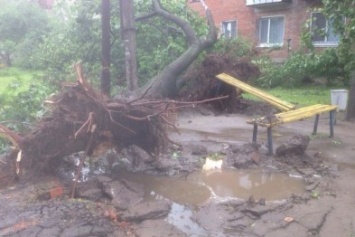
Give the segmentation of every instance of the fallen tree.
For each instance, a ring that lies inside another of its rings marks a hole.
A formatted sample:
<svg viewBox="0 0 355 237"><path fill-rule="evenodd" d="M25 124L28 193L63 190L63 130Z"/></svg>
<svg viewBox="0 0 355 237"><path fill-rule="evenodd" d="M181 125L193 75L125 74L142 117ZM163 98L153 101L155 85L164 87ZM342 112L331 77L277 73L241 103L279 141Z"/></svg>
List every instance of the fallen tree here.
<svg viewBox="0 0 355 237"><path fill-rule="evenodd" d="M0 127L4 136L10 140L16 148L17 151L21 151L21 156L18 160L23 168L37 168L41 169L57 162L61 158L76 152L85 151L86 156L90 156L99 144L105 142L110 142L118 151L132 144L137 145L152 154L156 154L165 146L168 139L166 132L165 126L168 125L174 126L168 121L168 111L172 102L161 100L147 100L144 94L142 97L130 100L126 99L110 99L98 92L88 84L82 73L81 65L76 63L75 67L77 74L77 83L67 84L61 93L51 99L45 102L51 106L51 114L37 122L35 129L31 132L23 136L13 132L2 125Z"/></svg>
<svg viewBox="0 0 355 237"><path fill-rule="evenodd" d="M176 128L170 119L170 113L178 107L191 106L195 104L221 99L217 98L196 102L180 102L162 99L157 100L147 96L149 89L138 98L127 98L123 97L111 99L95 90L87 81L83 75L81 65L76 63L75 68L77 76L76 83L66 84L61 93L45 101L51 108L50 114L37 122L34 129L29 133L23 135L13 132L5 126L0 124L0 132L14 145L14 151L8 160L13 170L9 173L18 176L30 170L34 171L47 169L52 170L64 157L77 152L84 151L87 157L91 156L95 150L100 144L107 143L119 153L123 149L133 144L143 149L155 157L165 148L170 141L166 130L168 126Z"/></svg>
<svg viewBox="0 0 355 237"><path fill-rule="evenodd" d="M176 83L179 76L190 66L203 50L212 45L217 41L217 32L211 12L204 1L200 0L204 7L208 26L208 32L205 38L198 37L195 31L187 21L173 14L162 7L160 0L152 0L153 4L153 11L145 16L135 19L141 21L157 16L161 17L165 20L176 24L183 32L185 36L188 47L185 52L167 66L157 75L151 79L150 87L152 87L149 93L153 95L173 98L177 96L178 92Z"/></svg>

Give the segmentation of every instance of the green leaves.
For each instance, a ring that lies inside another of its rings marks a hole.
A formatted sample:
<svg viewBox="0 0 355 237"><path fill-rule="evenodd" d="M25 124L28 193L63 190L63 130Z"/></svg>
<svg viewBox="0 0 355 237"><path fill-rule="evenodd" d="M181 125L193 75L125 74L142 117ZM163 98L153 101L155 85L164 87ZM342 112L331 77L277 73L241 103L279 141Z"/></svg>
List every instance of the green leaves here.
<svg viewBox="0 0 355 237"><path fill-rule="evenodd" d="M0 0L1 7L0 10L0 53L8 54L15 58L17 64L26 67L34 66L33 60L29 60L30 56L36 53L37 48L47 31L48 18L44 10L40 9L37 5L24 0L8 1Z"/></svg>

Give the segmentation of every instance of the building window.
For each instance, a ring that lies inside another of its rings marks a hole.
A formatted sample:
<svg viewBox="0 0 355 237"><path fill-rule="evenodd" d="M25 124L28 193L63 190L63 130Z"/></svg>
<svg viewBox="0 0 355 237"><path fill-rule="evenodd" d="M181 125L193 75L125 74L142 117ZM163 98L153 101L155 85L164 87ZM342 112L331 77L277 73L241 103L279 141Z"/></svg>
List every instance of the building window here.
<svg viewBox="0 0 355 237"><path fill-rule="evenodd" d="M237 36L237 22L235 21L223 21L222 24L222 36L229 38L236 38Z"/></svg>
<svg viewBox="0 0 355 237"><path fill-rule="evenodd" d="M335 32L332 21L327 19L326 18L322 13L313 13L312 16L312 41L314 45L318 46L325 45L325 46L334 45L334 46L338 45L340 35Z"/></svg>
<svg viewBox="0 0 355 237"><path fill-rule="evenodd" d="M259 38L260 46L270 47L273 46L280 46L283 44L284 32L284 17L269 17L265 18L261 18L260 20L259 27Z"/></svg>

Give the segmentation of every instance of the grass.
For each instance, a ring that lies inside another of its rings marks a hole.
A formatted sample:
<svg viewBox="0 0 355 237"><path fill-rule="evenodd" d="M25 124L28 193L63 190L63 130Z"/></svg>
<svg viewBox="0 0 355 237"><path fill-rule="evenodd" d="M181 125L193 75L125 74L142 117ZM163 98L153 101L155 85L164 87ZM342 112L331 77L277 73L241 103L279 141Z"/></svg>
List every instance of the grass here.
<svg viewBox="0 0 355 237"><path fill-rule="evenodd" d="M335 88L331 88L324 86L306 86L308 87L290 88L282 88L280 87L267 90L268 89L263 89L272 95L291 103L296 104L302 107L305 106L317 104L331 104L331 100L330 91L333 89L339 89L339 87ZM244 93L243 96L245 99L259 100L259 98L249 94Z"/></svg>
<svg viewBox="0 0 355 237"><path fill-rule="evenodd" d="M18 93L28 90L31 83L34 84L38 81L40 80L36 80L43 76L43 73L39 71L33 71L21 69L13 67L9 68L6 68L0 69L0 96L5 96L5 97L18 95Z"/></svg>
<svg viewBox="0 0 355 237"><path fill-rule="evenodd" d="M266 91L271 94L286 101L296 104L300 106L304 106L316 104L330 104L330 90L339 88L331 88L324 86L303 86L305 87L293 88L281 88L281 87L265 90ZM5 98L9 98L17 95L21 92L28 90L30 85L40 82L39 78L43 77L43 73L39 71L31 71L12 67L10 68L6 68L0 69L0 97ZM246 93L242 96L247 99L260 100L252 95Z"/></svg>

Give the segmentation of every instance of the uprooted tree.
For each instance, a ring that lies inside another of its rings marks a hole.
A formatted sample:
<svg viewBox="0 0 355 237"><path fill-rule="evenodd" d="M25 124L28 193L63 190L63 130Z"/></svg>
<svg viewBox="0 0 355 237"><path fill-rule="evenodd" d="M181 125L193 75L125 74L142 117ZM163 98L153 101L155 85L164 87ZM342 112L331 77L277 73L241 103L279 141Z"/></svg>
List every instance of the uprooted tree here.
<svg viewBox="0 0 355 237"><path fill-rule="evenodd" d="M159 16L175 24L184 32L188 46L187 50L174 61L166 67L156 76L151 81L151 85L150 94L159 95L166 97L173 97L177 95L177 91L176 82L179 76L189 67L202 51L213 44L217 41L217 32L212 15L206 4L202 0L201 2L204 6L209 29L207 36L203 39L199 38L188 22L174 15L163 8L159 0L153 0L153 12L140 18L139 20L144 20L151 17Z"/></svg>
<svg viewBox="0 0 355 237"><path fill-rule="evenodd" d="M177 102L169 100L153 98L171 97L177 94L176 83L178 76L187 69L203 50L217 40L217 34L210 10L205 6L206 13L209 26L209 31L205 39L199 38L187 21L183 20L164 9L159 0L153 0L153 12L139 19L143 20L156 15L174 23L181 28L185 35L188 46L187 51L170 64L145 87L137 97L128 99L123 97L113 99L107 96L108 91L98 92L86 80L80 63L75 65L77 79L76 83L69 83L64 86L61 93L45 102L51 107L49 115L38 121L34 129L26 134L22 135L14 132L0 124L0 132L14 144L16 150L11 154L13 162L12 168L18 176L23 170L32 168L43 169L59 162L61 158L76 152L85 151L86 156L90 156L98 145L104 142L111 143L114 148L119 151L124 148L134 144L153 154L158 154L160 150L164 148L169 141L166 131L166 126L174 126L169 120L170 105L198 103L199 102Z"/></svg>

